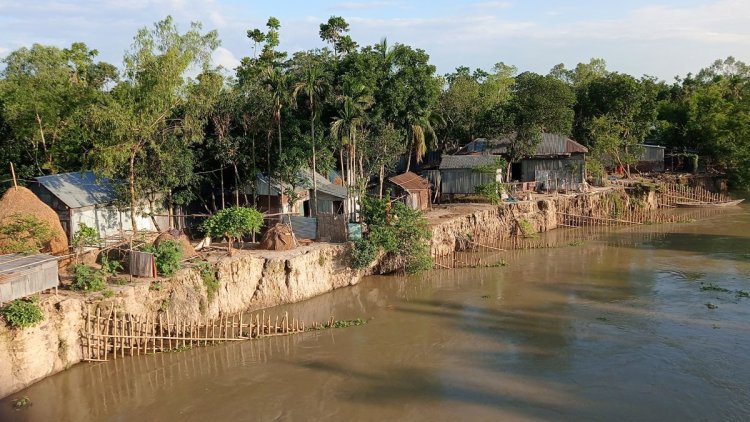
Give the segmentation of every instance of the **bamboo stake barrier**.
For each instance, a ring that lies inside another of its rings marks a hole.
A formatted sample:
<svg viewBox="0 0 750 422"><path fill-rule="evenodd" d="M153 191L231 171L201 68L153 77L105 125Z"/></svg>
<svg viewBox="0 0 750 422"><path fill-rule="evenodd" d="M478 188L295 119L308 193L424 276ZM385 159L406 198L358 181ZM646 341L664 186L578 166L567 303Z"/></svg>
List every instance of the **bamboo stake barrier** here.
<svg viewBox="0 0 750 422"><path fill-rule="evenodd" d="M333 327L334 321L333 316L324 324L314 323L309 326L299 319L290 317L287 311L282 317L276 316L275 321L263 311L252 315L247 321L243 314L223 315L218 319L210 319L204 322L182 320L178 317L173 320L167 311L166 318L162 316L141 318L133 315L119 315L113 308L105 318L101 313L101 308L97 308L95 315L87 308L82 341L83 360L92 361L109 361L110 350L113 359L124 358L126 353L132 356L180 349L229 341L239 341L300 333L312 330Z"/></svg>

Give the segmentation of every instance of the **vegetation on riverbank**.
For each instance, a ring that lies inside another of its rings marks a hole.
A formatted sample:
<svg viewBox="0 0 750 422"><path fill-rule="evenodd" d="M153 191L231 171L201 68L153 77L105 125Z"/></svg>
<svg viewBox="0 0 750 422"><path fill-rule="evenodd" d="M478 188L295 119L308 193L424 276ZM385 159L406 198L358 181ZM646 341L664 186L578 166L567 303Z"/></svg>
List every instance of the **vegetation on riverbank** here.
<svg viewBox="0 0 750 422"><path fill-rule="evenodd" d="M512 163L535 149L542 131L568 135L591 149L591 169L632 164L640 153L637 143L655 143L704 158L716 169L728 172L736 186L750 181L750 67L730 57L671 83L609 71L601 58L569 68L560 63L543 76L501 62L488 70L459 67L453 72L439 76L425 51L405 44L381 42L363 47L348 35L349 25L342 17L333 17L319 26L323 48L289 53L278 48L284 33L281 22L271 17L265 27L247 31L252 48L233 71L214 67L209 60L220 44L217 31L204 31L199 23L182 32L170 17L138 32L120 67L96 60L98 51L80 42L64 48L36 44L10 52L4 59L0 81L0 163L14 162L21 181L45 174L88 169L123 182L118 188L123 203L135 207L135 198L164 197L169 206L197 202L213 213L226 205L209 194L217 185L235 193L229 201L236 204L259 172L295 187L299 168L312 168L323 173L336 169L350 191L360 191L369 183L382 189L384 178L402 156L408 167L422 159L428 149L450 154L478 136L492 138L516 134L506 154ZM10 179L6 163L0 166L0 180ZM481 192L494 198L498 187L488 186ZM197 69L196 77L187 77L190 69Z"/></svg>
<svg viewBox="0 0 750 422"><path fill-rule="evenodd" d="M432 268L433 264L428 241L431 236L428 223L421 212L410 208L401 202L390 199L390 193L381 199L369 198L363 198L363 216L367 229L366 235L355 243L353 253L353 265L357 268L363 268L371 264L377 257L380 251L396 256L403 261L404 271L409 274L421 272Z"/></svg>

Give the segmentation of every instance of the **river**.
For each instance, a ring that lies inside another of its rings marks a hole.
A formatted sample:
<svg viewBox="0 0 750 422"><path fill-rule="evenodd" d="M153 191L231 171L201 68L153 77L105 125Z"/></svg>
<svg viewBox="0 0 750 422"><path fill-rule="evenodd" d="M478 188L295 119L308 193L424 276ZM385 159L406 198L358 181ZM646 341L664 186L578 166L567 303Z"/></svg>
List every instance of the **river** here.
<svg viewBox="0 0 750 422"><path fill-rule="evenodd" d="M750 291L750 207L744 206L708 215L693 223L634 227L596 235L582 235L585 240L566 247L499 253L508 266L494 268L437 270L415 277L369 277L360 284L276 310L309 320L368 318L367 325L219 345L179 352L129 358L109 362L80 364L0 401L0 421L109 421L434 420L629 421L750 420L750 300L737 291ZM33 405L21 411L12 410L11 399L28 395Z"/></svg>

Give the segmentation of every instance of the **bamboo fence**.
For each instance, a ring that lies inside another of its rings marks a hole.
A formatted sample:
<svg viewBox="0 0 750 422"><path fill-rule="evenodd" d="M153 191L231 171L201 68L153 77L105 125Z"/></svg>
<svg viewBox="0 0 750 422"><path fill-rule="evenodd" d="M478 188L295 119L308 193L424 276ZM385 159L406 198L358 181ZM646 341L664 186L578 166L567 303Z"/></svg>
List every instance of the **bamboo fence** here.
<svg viewBox="0 0 750 422"><path fill-rule="evenodd" d="M281 318L277 315L273 317L264 311L247 316L242 313L223 316L203 322L188 321L172 318L168 312L154 317L145 317L123 314L111 310L108 315L101 315L101 309L97 308L96 313L87 310L82 341L84 361L104 361L131 356L174 350L180 350L192 347L231 341L239 341L292 334L332 327L334 323L333 317L325 323L316 323L310 326L286 313Z"/></svg>

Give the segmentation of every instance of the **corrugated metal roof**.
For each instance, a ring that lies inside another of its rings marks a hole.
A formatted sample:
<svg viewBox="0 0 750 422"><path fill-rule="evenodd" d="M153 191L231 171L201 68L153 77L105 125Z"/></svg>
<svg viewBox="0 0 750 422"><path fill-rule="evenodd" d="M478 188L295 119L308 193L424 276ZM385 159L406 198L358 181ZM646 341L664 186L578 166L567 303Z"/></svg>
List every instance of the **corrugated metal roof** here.
<svg viewBox="0 0 750 422"><path fill-rule="evenodd" d="M97 179L93 172L87 171L85 172L77 172L37 177L36 180L70 208L78 208L100 204L107 204L113 202L116 198L114 190L110 180L105 178Z"/></svg>
<svg viewBox="0 0 750 422"><path fill-rule="evenodd" d="M444 155L440 164L440 170L455 169L471 169L483 166L489 166L497 163L498 157L490 155Z"/></svg>
<svg viewBox="0 0 750 422"><path fill-rule="evenodd" d="M584 146L565 136L548 133L542 133L541 140L536 149L534 156L543 156L566 155L574 153L587 153L588 149ZM463 147L459 153L464 154L481 153L498 155L507 153L508 147L511 142L515 137L515 133L505 138L489 140L485 138L478 138Z"/></svg>
<svg viewBox="0 0 750 422"><path fill-rule="evenodd" d="M395 176L389 178L390 181L395 184L408 191L415 190L426 190L430 188L430 184L427 180L412 172L405 172L405 173Z"/></svg>
<svg viewBox="0 0 750 422"><path fill-rule="evenodd" d="M25 254L7 254L5 255L0 255L0 274L7 274L25 270L36 266L46 262L57 261L57 258L51 255L47 254L23 255Z"/></svg>
<svg viewBox="0 0 750 422"><path fill-rule="evenodd" d="M317 189L320 194L321 192L338 198L345 199L347 196L347 189L346 187L329 183L318 183Z"/></svg>
<svg viewBox="0 0 750 422"><path fill-rule="evenodd" d="M343 186L333 184L323 175L316 173L315 178L317 182L318 191L339 198L346 198L347 194L347 188ZM312 189L313 185L312 180L312 171L308 169L301 169L297 175L303 182L303 186L298 186L294 188L297 193L302 193ZM268 183L266 175L258 174L256 178L256 184L255 188L258 195L269 195ZM270 193L271 196L278 196L279 193L291 187L288 183L283 182L276 179L272 179Z"/></svg>

